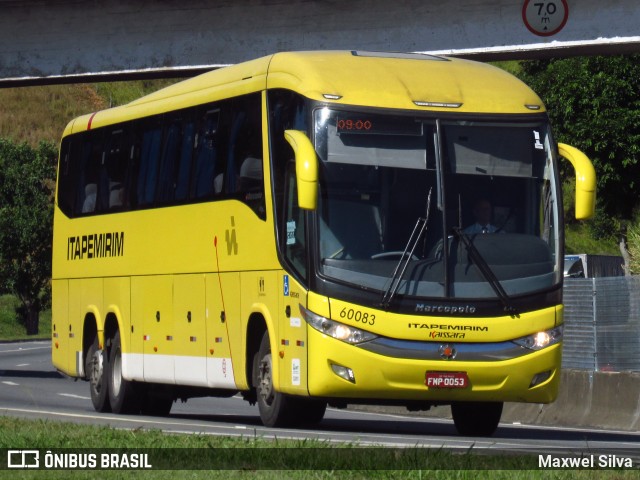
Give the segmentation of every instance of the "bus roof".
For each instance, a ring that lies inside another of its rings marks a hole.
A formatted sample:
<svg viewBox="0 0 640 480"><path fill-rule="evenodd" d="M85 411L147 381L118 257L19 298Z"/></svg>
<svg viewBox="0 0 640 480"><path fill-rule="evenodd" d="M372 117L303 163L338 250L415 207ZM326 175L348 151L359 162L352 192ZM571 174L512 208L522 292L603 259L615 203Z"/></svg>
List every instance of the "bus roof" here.
<svg viewBox="0 0 640 480"><path fill-rule="evenodd" d="M215 70L175 84L127 104L78 118L67 126L66 134L222 99L271 88L291 89L311 99L330 103L424 111L443 111L465 113L528 114L544 111L545 107L539 97L528 87L514 76L494 66L472 61L428 55L350 51L313 51L309 52L283 52Z"/></svg>

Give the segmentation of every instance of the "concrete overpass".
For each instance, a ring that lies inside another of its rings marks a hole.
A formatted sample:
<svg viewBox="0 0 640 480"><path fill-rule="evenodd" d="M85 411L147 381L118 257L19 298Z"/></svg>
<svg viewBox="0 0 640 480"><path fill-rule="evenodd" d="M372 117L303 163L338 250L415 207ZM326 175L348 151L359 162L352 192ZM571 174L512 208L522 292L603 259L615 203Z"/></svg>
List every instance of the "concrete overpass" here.
<svg viewBox="0 0 640 480"><path fill-rule="evenodd" d="M283 50L326 49L356 49L427 52L472 57L484 60L640 51L640 6L636 0L353 0L100 0L0 0L0 86L100 80L113 77L172 76L191 75L201 71Z"/></svg>

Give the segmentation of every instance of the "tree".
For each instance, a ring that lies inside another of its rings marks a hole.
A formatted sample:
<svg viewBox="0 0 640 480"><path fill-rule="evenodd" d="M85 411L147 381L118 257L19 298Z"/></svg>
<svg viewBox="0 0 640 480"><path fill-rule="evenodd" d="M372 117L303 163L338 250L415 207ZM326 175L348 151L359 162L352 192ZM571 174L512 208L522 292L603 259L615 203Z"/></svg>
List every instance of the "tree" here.
<svg viewBox="0 0 640 480"><path fill-rule="evenodd" d="M17 145L7 140L0 139L0 293L11 293L16 295L21 303L17 311L19 318L24 324L28 335L38 334L39 313L48 303L50 296L52 241L53 202L55 186L56 156L55 146L43 142L36 149L25 144Z"/></svg>
<svg viewBox="0 0 640 480"><path fill-rule="evenodd" d="M571 144L584 151L593 162L596 169L598 194L604 212L610 216L627 219L631 218L634 208L640 207L640 55L606 57L598 56L557 59L522 62L521 78L539 94L547 106L557 139L559 141Z"/></svg>

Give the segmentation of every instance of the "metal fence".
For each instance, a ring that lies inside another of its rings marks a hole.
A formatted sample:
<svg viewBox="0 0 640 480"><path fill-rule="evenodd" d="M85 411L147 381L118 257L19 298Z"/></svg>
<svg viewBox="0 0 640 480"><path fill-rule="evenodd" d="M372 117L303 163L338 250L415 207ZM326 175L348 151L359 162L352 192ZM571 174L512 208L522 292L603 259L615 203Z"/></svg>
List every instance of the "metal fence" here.
<svg viewBox="0 0 640 480"><path fill-rule="evenodd" d="M640 371L640 277L602 277L582 279L565 279L564 294L565 318L563 368L584 369L595 371Z"/></svg>

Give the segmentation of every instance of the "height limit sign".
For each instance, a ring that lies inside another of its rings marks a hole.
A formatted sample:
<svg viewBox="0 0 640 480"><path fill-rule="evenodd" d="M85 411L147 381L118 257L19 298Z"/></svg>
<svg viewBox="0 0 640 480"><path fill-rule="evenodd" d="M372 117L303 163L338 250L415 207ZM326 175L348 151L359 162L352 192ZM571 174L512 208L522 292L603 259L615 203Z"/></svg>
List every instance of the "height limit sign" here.
<svg viewBox="0 0 640 480"><path fill-rule="evenodd" d="M525 0L522 10L522 14L523 20L529 31L539 36L550 36L559 32L565 25L567 21L569 10L566 0Z"/></svg>

